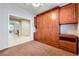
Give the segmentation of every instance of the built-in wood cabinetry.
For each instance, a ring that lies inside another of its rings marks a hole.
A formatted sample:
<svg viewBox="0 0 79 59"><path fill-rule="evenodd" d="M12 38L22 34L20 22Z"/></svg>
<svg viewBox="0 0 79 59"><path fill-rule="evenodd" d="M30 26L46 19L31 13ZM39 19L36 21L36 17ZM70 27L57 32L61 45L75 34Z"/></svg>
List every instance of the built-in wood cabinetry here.
<svg viewBox="0 0 79 59"><path fill-rule="evenodd" d="M60 18L59 19L60 19L60 23L59 24L61 24L61 25L68 25L68 24L71 24L72 25L72 24L75 25L75 24L78 24L78 4L75 4L75 3L74 4L68 4L68 5L66 5L60 8ZM63 35L61 37L63 37L62 39L64 40L61 40L61 38L60 38L60 48L64 49L64 50L67 50L67 51L73 52L73 53L77 54L78 51L78 46L77 47L78 43L77 43L78 38L74 36L72 36L73 34L70 35L66 34L65 35L61 33L60 35ZM76 31L78 30L76 29ZM75 37L74 39L73 37ZM72 29L73 30L73 29ZM63 36L64 36L64 37ZM71 38L70 38L71 37Z"/></svg>
<svg viewBox="0 0 79 59"><path fill-rule="evenodd" d="M37 15L36 16L34 20L34 24L36 29L36 32L34 34L34 39L40 42L46 43L46 44L60 48L74 53L77 54L78 50L77 52L77 40L78 39L74 38L75 41L74 42L70 40L72 38L69 38L73 36L67 36L66 34L65 39L70 39L67 41L63 39L63 40L60 39L59 32L60 30L59 25L62 24L72 24L77 23L77 19L78 21L77 16L78 16L77 13L78 15L77 10L78 12L77 7L79 5L75 4L68 4L68 5L58 8L60 7L58 7L47 11L39 14Z"/></svg>
<svg viewBox="0 0 79 59"><path fill-rule="evenodd" d="M66 5L60 8L60 24L64 24L73 23L77 23L77 18L76 17L77 13L76 15L77 11L77 7L76 6L78 5L74 4L70 4Z"/></svg>
<svg viewBox="0 0 79 59"><path fill-rule="evenodd" d="M35 24L36 29L35 36L36 40L46 43L50 45L52 45L58 47L59 43L58 44L59 40L59 36L58 38L59 34L58 36L59 32L59 24L58 26L59 22L58 20L59 18L59 8L56 8L51 10L47 12L46 12L43 14L39 15L35 17L35 22L36 26Z"/></svg>

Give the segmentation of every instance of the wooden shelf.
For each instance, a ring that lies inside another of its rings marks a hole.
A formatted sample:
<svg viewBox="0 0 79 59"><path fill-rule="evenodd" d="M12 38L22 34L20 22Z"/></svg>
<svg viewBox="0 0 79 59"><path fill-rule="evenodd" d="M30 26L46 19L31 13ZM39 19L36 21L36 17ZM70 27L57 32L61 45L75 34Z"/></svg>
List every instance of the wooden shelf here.
<svg viewBox="0 0 79 59"><path fill-rule="evenodd" d="M75 41L79 38L75 35L71 35L67 34L60 34L59 36L60 40L64 40L73 42L77 42Z"/></svg>

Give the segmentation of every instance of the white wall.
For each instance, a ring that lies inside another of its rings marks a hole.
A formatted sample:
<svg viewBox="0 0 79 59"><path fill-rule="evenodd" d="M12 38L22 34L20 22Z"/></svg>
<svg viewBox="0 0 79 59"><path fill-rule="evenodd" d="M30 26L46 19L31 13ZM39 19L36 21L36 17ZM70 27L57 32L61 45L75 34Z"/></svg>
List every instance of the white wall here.
<svg viewBox="0 0 79 59"><path fill-rule="evenodd" d="M23 17L29 20L31 20L31 38L33 41L33 35L34 29L34 25L33 21L34 23L33 19L33 15L31 14L26 10L22 9L19 7L18 8L16 4L0 4L0 50L7 48L8 46L9 36L8 38L9 32L8 31L9 19L9 15L13 15Z"/></svg>
<svg viewBox="0 0 79 59"><path fill-rule="evenodd" d="M62 25L60 26L61 30L60 32L63 34L67 34L76 35L78 36L77 30L78 28L78 24L69 24L65 25Z"/></svg>

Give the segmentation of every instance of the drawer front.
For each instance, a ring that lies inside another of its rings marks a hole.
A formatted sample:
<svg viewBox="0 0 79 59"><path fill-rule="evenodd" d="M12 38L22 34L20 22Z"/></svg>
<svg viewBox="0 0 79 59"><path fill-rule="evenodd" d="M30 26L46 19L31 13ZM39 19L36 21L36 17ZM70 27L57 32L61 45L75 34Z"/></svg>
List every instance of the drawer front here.
<svg viewBox="0 0 79 59"><path fill-rule="evenodd" d="M76 53L76 47L77 49L76 43L67 41L61 40L60 41L60 48L61 48L68 51L75 53Z"/></svg>

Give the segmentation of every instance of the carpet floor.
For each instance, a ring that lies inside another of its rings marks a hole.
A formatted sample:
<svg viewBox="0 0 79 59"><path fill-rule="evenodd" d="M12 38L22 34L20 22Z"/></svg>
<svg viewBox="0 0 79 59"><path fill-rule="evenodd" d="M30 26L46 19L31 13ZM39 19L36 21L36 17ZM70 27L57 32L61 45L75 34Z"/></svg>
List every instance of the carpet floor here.
<svg viewBox="0 0 79 59"><path fill-rule="evenodd" d="M29 41L31 42L24 43L10 48L6 49L2 51L0 51L0 56L74 56L75 54L69 52L61 49L57 48L44 44L37 41Z"/></svg>

